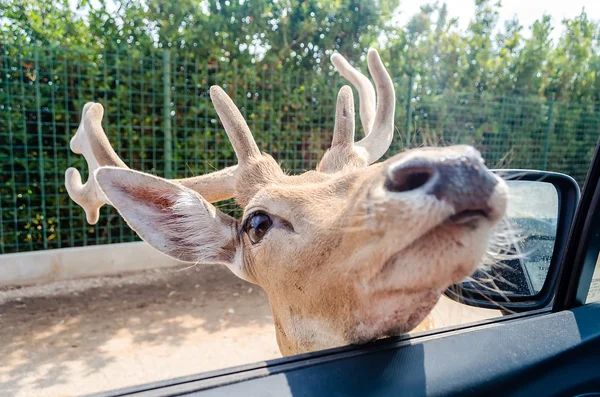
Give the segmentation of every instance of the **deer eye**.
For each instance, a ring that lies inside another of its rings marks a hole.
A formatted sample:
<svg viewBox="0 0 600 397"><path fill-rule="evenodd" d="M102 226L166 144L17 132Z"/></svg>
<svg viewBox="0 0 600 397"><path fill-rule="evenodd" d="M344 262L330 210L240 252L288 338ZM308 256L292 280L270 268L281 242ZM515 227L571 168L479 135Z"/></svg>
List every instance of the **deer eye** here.
<svg viewBox="0 0 600 397"><path fill-rule="evenodd" d="M272 220L266 213L258 212L251 215L247 220L244 229L248 236L251 242L254 244L258 243L265 235L272 225Z"/></svg>

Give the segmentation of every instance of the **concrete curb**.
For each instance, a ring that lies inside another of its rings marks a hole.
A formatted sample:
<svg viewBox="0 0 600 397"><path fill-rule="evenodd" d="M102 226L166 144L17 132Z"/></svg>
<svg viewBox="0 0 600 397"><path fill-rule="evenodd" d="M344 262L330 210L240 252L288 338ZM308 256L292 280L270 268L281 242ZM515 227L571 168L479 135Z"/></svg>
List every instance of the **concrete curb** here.
<svg viewBox="0 0 600 397"><path fill-rule="evenodd" d="M0 255L0 286L10 286L40 284L72 279L99 276L104 276L152 269L187 265L157 251L144 242L124 243L60 249Z"/></svg>

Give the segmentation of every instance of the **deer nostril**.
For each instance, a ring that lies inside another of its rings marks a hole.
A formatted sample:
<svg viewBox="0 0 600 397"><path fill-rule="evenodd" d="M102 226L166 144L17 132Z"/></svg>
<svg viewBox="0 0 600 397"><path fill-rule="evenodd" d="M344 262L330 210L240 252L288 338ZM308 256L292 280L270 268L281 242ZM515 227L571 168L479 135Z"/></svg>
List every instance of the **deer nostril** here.
<svg viewBox="0 0 600 397"><path fill-rule="evenodd" d="M425 166L406 166L402 164L396 164L389 167L386 177L385 187L388 191L395 192L406 192L418 189L425 185L437 175L437 172L434 168Z"/></svg>

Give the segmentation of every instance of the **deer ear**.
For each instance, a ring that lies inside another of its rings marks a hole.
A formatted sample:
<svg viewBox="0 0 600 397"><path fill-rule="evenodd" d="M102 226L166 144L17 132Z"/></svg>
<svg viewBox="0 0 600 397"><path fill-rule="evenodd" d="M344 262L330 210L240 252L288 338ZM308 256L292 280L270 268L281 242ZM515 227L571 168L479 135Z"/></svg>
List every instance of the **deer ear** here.
<svg viewBox="0 0 600 397"><path fill-rule="evenodd" d="M235 274L240 275L240 265L235 265L237 220L221 212L195 192L183 186L145 173L117 167L102 167L97 170L95 176L101 188L111 203L119 212L134 231L145 241L158 250L176 259L188 262L213 262L223 263L230 267Z"/></svg>

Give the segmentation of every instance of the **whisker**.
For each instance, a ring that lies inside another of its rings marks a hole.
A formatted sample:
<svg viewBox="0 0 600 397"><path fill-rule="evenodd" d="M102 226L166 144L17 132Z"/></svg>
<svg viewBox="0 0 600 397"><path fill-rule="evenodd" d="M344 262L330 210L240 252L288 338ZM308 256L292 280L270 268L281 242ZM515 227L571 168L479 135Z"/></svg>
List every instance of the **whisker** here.
<svg viewBox="0 0 600 397"><path fill-rule="evenodd" d="M188 270L192 268L198 266L196 265L200 264L200 261L196 261L195 263L187 267L183 268L177 270L177 272Z"/></svg>
<svg viewBox="0 0 600 397"><path fill-rule="evenodd" d="M508 157L508 156L513 154L513 149L507 151L502 158L500 158L494 167L495 168L503 168L501 167L506 166L511 163L510 162L506 162L506 160Z"/></svg>
<svg viewBox="0 0 600 397"><path fill-rule="evenodd" d="M494 301L490 298L485 295L484 293L477 289L478 288L474 285L473 287L487 300L495 305L502 310L507 312L511 314L514 314L515 312L505 307L498 302Z"/></svg>
<svg viewBox="0 0 600 397"><path fill-rule="evenodd" d="M195 176L195 174L191 167L190 166L188 162L184 163L186 164L186 166L192 175L193 176Z"/></svg>

